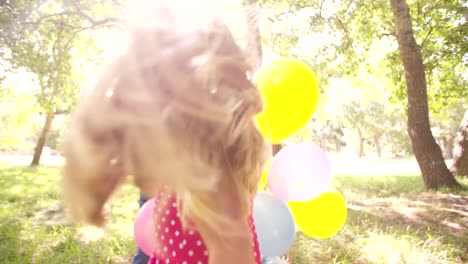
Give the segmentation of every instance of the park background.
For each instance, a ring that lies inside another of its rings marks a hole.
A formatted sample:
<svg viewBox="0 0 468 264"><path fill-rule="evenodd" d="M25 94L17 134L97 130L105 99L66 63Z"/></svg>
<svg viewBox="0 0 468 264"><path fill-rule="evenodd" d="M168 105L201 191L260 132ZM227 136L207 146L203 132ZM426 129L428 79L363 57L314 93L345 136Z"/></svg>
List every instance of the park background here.
<svg viewBox="0 0 468 264"><path fill-rule="evenodd" d="M317 111L306 127L282 144L311 140L327 152L333 167L333 186L342 193L348 204L348 219L342 230L330 239L316 240L299 233L288 255L292 263L464 263L468 262L468 113L468 5L460 0L431 1L427 0L302 0L252 1L214 1L209 7L222 13L255 68L279 56L294 57L307 62L319 77L321 91ZM138 192L131 184L131 178L116 194L110 205L112 213L108 226L104 229L72 224L66 219L58 188L61 175L61 144L66 133L70 116L77 103L90 89L101 71L126 44L125 23L142 17L139 13L128 12L124 0L90 0L82 1L60 0L20 0L0 2L0 199L0 263L129 263L136 248L133 238L133 221L138 209Z"/></svg>

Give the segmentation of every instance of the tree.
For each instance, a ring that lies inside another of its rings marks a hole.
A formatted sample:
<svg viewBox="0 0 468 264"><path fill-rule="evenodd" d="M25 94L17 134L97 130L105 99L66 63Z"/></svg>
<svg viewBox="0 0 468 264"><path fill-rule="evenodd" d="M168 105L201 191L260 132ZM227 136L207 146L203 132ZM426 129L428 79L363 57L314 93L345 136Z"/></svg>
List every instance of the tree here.
<svg viewBox="0 0 468 264"><path fill-rule="evenodd" d="M367 111L368 115L367 114L368 121L366 127L367 132L371 138L377 154L379 158L382 156L382 151L381 140L388 130L390 126L389 123L391 121L386 113L385 105L383 103L376 101L371 101L367 107Z"/></svg>
<svg viewBox="0 0 468 264"><path fill-rule="evenodd" d="M359 157L363 157L365 142L371 140L379 157L382 151L381 141L384 136L392 126L393 119L387 112L388 106L384 103L386 99L382 92L378 95L368 92L364 92L364 88L378 86L382 83L371 83L367 75L357 76L330 80L326 90L326 98L328 98L323 111L327 113L327 118L338 122L345 128L351 129L357 136L357 144L356 151ZM379 90L379 86L369 90Z"/></svg>
<svg viewBox="0 0 468 264"><path fill-rule="evenodd" d="M312 123L319 123L314 127L313 133L315 137L315 141L319 142L319 146L326 151L334 147L334 151L340 151L347 144L344 140L344 136L343 127L339 124L331 120L326 120L321 122L317 122L315 118L312 118Z"/></svg>
<svg viewBox="0 0 468 264"><path fill-rule="evenodd" d="M465 110L468 105L463 99L459 99L455 101L455 102L445 106L437 111L433 111L431 117L431 123L433 132L436 139L440 141L440 145L442 146L444 151L444 155L446 159L453 159L453 149L456 136L458 130L460 126L460 120L463 116Z"/></svg>
<svg viewBox="0 0 468 264"><path fill-rule="evenodd" d="M1 10L3 11L0 21L0 45L4 52L3 57L8 59L14 68L25 68L36 75L40 87L35 93L37 101L45 118L43 127L37 141L31 166L38 165L52 123L56 115L70 112L80 95L80 76L76 72L76 58L92 50L93 40L85 35L86 31L111 26L120 20L110 17L96 19L91 16L106 14L102 8L92 8L99 3L91 1L42 1L38 0L29 2L19 1L2 3ZM87 13L90 9L95 12Z"/></svg>
<svg viewBox="0 0 468 264"><path fill-rule="evenodd" d="M448 90L451 95L462 97L467 91L461 86L435 86L433 80L443 80L443 68L448 65L452 68L463 68L467 63L465 56L467 49L467 22L463 23L461 6L459 1L453 0L435 2L426 0L412 2L411 8L415 16L416 25L413 31L407 3L404 2L407 18L406 25L409 25L411 34L405 34L403 38L395 32L393 22L401 24L401 20L387 15L396 10L384 0L365 1L346 1L312 0L294 1L284 0L279 4L283 9L275 18L287 18L297 21L295 28L285 33L280 33L279 40L287 38L291 42L300 43L301 37L296 31L307 31L316 35L332 32L338 41L314 49L319 50L319 56L311 57L315 60L325 62L324 71L330 71L339 76L345 76L351 74L368 60L367 54L369 50L377 41L386 40L388 48L381 51L387 55L383 64L392 71L387 75L392 77L394 90L393 95L393 101L413 98L409 101L414 102L415 94L407 94L406 91L417 92L424 92L419 101L427 100L419 105L409 105L408 114L412 116L410 122L412 126L407 128L414 149L426 148L431 151L426 155L419 151L415 154L421 169L424 181L427 188L437 188L444 185L451 186L457 185L437 151L441 153L431 133L428 118L418 121L414 119L428 109L426 75L427 74L431 90L445 95L444 90ZM419 57L419 69L413 69L413 58L403 60L404 67L401 67L402 49L401 43L398 48L394 48L394 37L398 42L408 42L405 36L410 36L411 51L419 50L415 57ZM407 69L418 73L416 81L423 81L424 90L409 88L403 84L401 76L408 73ZM415 123L420 123L419 130L414 130ZM435 166L433 173L427 168ZM303 21L298 21L299 17L304 17ZM413 145L419 140L418 146ZM415 113L421 109L423 112ZM427 141L425 145L420 143Z"/></svg>
<svg viewBox="0 0 468 264"><path fill-rule="evenodd" d="M451 167L452 172L457 175L463 175L468 176L468 109L465 113L458 132L457 134L455 151L454 152L454 158L453 163Z"/></svg>
<svg viewBox="0 0 468 264"><path fill-rule="evenodd" d="M284 143L288 144L306 141L311 141L316 143L319 147L325 151L340 151L347 144L344 140L344 134L343 127L334 120L327 120L322 117L315 115L308 123L308 124L292 136L287 139Z"/></svg>
<svg viewBox="0 0 468 264"><path fill-rule="evenodd" d="M366 108L361 101L356 101L354 100L342 106L343 108L343 117L342 117L345 121L347 125L346 126L351 128L357 132L358 137L359 141L359 146L357 152L359 157L364 157L364 144L366 139L365 137L366 117L367 113Z"/></svg>
<svg viewBox="0 0 468 264"><path fill-rule="evenodd" d="M420 48L418 46L414 37L409 10L406 0L391 0L391 4L395 27L396 36L399 46L399 51L405 74L407 89L408 107L407 105L408 122L408 131L412 144L412 149L421 170L423 179L426 187L430 189L436 189L442 186L454 187L459 185L446 166L442 153L433 136L430 128L425 71Z"/></svg>
<svg viewBox="0 0 468 264"><path fill-rule="evenodd" d="M408 136L406 122L404 116L405 115L401 115L399 119L395 123L395 124L386 134L384 138L385 145L389 147L390 152L397 157L406 157L412 154L412 149L410 140Z"/></svg>
<svg viewBox="0 0 468 264"><path fill-rule="evenodd" d="M33 84L25 81L28 79L28 74L24 73L10 74L4 81L1 86L0 97L0 127L3 127L0 130L0 151L15 151L25 147L25 138L30 139L33 133L36 123L34 121L38 108L34 97L31 93L28 85L32 85ZM21 78L26 87L17 85L15 81Z"/></svg>

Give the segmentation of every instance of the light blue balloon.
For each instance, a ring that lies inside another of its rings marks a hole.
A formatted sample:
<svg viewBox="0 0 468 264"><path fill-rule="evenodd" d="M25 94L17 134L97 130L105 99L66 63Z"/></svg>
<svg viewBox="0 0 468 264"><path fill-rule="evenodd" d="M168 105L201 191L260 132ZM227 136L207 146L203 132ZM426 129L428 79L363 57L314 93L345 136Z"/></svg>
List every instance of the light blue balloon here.
<svg viewBox="0 0 468 264"><path fill-rule="evenodd" d="M253 205L253 216L258 238L261 254L266 257L273 257L280 256L287 252L294 240L295 236L295 226L293 217L287 205L280 200L267 193L261 192L256 195Z"/></svg>

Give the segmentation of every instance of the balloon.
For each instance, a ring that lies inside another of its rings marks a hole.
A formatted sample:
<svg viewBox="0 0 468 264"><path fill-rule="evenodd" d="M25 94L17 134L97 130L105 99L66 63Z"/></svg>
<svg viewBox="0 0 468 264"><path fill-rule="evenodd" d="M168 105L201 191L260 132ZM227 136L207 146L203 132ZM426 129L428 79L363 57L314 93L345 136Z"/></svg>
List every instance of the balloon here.
<svg viewBox="0 0 468 264"><path fill-rule="evenodd" d="M289 209L286 204L269 194L262 192L256 195L253 204L253 216L258 238L261 254L266 257L273 257L283 255L289 248L293 242L295 237L295 227L294 220Z"/></svg>
<svg viewBox="0 0 468 264"><path fill-rule="evenodd" d="M270 166L272 161L270 160L267 164L261 176L259 184L258 191L261 191L265 189L267 185L267 177Z"/></svg>
<svg viewBox="0 0 468 264"><path fill-rule="evenodd" d="M345 200L338 192L326 192L311 201L301 202L289 201L288 204L293 214L296 224L298 225L302 232L312 237L323 239L329 238L335 235L343 226L347 217L347 209Z"/></svg>
<svg viewBox="0 0 468 264"><path fill-rule="evenodd" d="M141 208L138 213L134 223L134 234L135 240L140 249L147 255L151 256L156 245L156 234L155 230L153 217L153 213L155 202L154 197L145 203Z"/></svg>
<svg viewBox="0 0 468 264"><path fill-rule="evenodd" d="M289 145L280 150L274 158L269 171L267 179L267 183L270 190L276 197L284 201L290 200L299 201L308 201L318 196L327 190L331 182L331 165L326 155L319 147L312 143L307 142L300 143Z"/></svg>
<svg viewBox="0 0 468 264"><path fill-rule="evenodd" d="M298 60L282 58L262 66L254 76L254 81L261 92L264 102L264 111L257 116L257 120L260 130L267 141L274 143L279 143L305 126L310 119L316 108L319 94L317 79L311 69L304 63Z"/></svg>

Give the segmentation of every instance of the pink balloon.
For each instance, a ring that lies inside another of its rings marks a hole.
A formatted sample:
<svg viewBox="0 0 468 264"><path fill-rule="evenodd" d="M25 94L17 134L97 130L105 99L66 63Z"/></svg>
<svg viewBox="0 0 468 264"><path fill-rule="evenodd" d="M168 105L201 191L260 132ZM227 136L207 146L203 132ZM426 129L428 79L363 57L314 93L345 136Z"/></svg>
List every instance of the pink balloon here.
<svg viewBox="0 0 468 264"><path fill-rule="evenodd" d="M156 245L156 236L153 217L153 212L155 204L154 198L149 200L142 206L137 215L134 224L134 234L135 240L140 249L147 255L151 256Z"/></svg>
<svg viewBox="0 0 468 264"><path fill-rule="evenodd" d="M311 200L317 197L322 193L327 190L331 182L331 165L325 153L319 147L309 141L285 146L274 158L270 167L267 179L267 184L272 194L283 201L306 201Z"/></svg>

